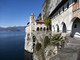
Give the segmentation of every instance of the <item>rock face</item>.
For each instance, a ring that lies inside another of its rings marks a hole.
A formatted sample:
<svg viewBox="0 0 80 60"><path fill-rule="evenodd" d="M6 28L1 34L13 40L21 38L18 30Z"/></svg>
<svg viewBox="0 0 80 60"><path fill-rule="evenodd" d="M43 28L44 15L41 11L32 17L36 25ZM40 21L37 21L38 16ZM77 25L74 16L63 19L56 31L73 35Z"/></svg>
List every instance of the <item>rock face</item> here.
<svg viewBox="0 0 80 60"><path fill-rule="evenodd" d="M65 40L65 43L63 48L62 48L58 51L57 47L52 45L48 45L45 49L43 46L44 42L43 44L44 40L45 35L46 36L50 37L50 35L49 34L51 33L46 33L36 32L33 34L36 35L37 39L36 37L37 41L37 42L41 43L42 47L40 50L41 51L36 51L35 47L34 46L33 60L80 60L80 38L73 38L69 36L71 35L66 35L65 38L66 36Z"/></svg>
<svg viewBox="0 0 80 60"><path fill-rule="evenodd" d="M44 47L44 40L45 36L48 36L50 39L51 35L51 32L47 32L44 31L40 32L36 32L32 33L35 35L33 36L36 36L35 46L34 47L33 60L49 60L50 59L57 54L57 48L52 45L50 45L45 48ZM40 50L38 51L37 52L36 47L37 41L39 44L40 42L42 46Z"/></svg>
<svg viewBox="0 0 80 60"><path fill-rule="evenodd" d="M77 37L73 38L69 36L71 35L65 35L65 42L64 47L59 50L58 51L57 46L53 46L52 44L48 45L45 49L44 46L44 40L45 36L49 36L47 37L51 38L51 32L47 32L43 31L39 32L40 31L34 31L32 34L32 38L29 37L29 39L26 35L25 40L25 50L31 52L33 52L34 50L33 56L33 60L80 60L80 38L75 38ZM37 42L41 43L41 48L38 52L36 49L36 46ZM33 41L33 36L35 36L36 37L35 41Z"/></svg>
<svg viewBox="0 0 80 60"><path fill-rule="evenodd" d="M57 47L53 46L50 46L46 47L44 52L45 60L51 60L53 56L55 56L57 53Z"/></svg>
<svg viewBox="0 0 80 60"><path fill-rule="evenodd" d="M26 51L33 53L33 40L32 39L28 39L27 35L26 34L25 41L25 47L24 47Z"/></svg>

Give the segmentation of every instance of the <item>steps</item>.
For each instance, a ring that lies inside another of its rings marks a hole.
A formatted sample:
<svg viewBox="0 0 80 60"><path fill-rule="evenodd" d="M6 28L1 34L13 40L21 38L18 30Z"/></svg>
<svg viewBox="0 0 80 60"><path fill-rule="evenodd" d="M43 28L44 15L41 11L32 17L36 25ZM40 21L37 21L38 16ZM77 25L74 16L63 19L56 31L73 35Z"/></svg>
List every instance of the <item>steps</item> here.
<svg viewBox="0 0 80 60"><path fill-rule="evenodd" d="M73 38L68 36L66 37L67 39L65 40L69 41L65 44L65 47L63 48L68 48L79 49L80 47L80 38Z"/></svg>
<svg viewBox="0 0 80 60"><path fill-rule="evenodd" d="M80 38L73 38L68 35L67 34L66 38L65 42L66 41L64 48L61 49L58 53L53 59L56 60L79 60L80 58L80 53L79 55L80 49Z"/></svg>

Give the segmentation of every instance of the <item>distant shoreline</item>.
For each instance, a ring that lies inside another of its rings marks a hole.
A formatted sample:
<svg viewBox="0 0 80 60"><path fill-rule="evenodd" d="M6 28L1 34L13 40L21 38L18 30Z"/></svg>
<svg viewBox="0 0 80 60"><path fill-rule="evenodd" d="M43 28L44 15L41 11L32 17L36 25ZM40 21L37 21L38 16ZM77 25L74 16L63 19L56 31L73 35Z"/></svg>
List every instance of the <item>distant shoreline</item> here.
<svg viewBox="0 0 80 60"><path fill-rule="evenodd" d="M26 32L24 31L0 31L1 32Z"/></svg>

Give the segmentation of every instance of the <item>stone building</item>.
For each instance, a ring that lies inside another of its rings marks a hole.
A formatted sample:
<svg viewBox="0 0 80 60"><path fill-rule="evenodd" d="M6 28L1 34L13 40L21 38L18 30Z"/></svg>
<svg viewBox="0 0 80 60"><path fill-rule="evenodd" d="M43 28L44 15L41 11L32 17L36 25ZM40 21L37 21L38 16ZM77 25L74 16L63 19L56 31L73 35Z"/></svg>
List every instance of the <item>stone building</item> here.
<svg viewBox="0 0 80 60"><path fill-rule="evenodd" d="M30 51L28 52L33 52L33 37L32 33L38 31L45 31L49 29L45 26L45 25L43 20L37 20L35 19L35 15L32 13L30 16L30 21L27 25L25 29L26 33L25 42L25 50Z"/></svg>
<svg viewBox="0 0 80 60"><path fill-rule="evenodd" d="M52 26L52 33L56 32L59 33L63 33L63 35L68 34L69 34L73 37L80 37L80 0L45 0L45 1L42 7L42 19L46 18L45 17L45 15L49 17L51 17L52 23L51 28Z"/></svg>
<svg viewBox="0 0 80 60"><path fill-rule="evenodd" d="M34 31L46 31L48 28L45 26L44 21L45 20L37 20L35 19L35 15L32 13L30 16L30 22L27 24L26 29L27 34L30 34L31 37L31 32Z"/></svg>

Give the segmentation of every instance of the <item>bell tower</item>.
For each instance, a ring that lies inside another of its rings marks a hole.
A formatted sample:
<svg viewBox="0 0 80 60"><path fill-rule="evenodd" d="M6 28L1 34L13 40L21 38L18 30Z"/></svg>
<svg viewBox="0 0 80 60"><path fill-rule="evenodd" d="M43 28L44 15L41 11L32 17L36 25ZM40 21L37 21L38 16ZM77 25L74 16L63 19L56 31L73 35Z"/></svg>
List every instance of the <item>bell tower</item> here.
<svg viewBox="0 0 80 60"><path fill-rule="evenodd" d="M32 13L30 16L30 25L36 24L35 23L35 15Z"/></svg>
<svg viewBox="0 0 80 60"><path fill-rule="evenodd" d="M34 27L35 23L35 15L32 13L30 16L30 37L31 35L32 30L33 30L36 28Z"/></svg>

